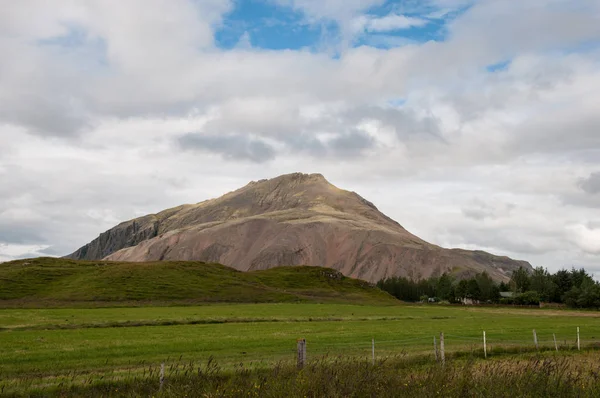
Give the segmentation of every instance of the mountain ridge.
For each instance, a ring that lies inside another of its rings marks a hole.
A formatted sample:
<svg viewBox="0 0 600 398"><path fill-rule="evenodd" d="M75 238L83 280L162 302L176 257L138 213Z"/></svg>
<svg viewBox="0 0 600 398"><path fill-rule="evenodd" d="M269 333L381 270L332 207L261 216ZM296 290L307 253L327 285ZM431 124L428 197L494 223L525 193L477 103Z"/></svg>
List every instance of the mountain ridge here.
<svg viewBox="0 0 600 398"><path fill-rule="evenodd" d="M486 271L497 280L506 280L512 271L520 266L531 269L530 263L478 251L473 252L460 249L445 249L427 242L410 233L399 223L380 212L374 204L354 192L343 190L330 183L320 174L293 173L249 183L220 197L193 204L183 205L121 223L71 254L67 258L86 260L141 261L190 260L221 263L243 271L268 268L284 265L304 265L323 266L338 270L345 275L374 282L388 276L428 277L436 273L451 272L460 276Z"/></svg>

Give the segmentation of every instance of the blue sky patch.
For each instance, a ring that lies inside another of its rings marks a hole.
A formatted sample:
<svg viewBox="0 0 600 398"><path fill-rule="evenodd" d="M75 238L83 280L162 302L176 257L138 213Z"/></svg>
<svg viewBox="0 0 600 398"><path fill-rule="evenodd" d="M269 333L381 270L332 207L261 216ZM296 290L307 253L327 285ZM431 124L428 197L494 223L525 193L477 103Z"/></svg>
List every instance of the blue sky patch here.
<svg viewBox="0 0 600 398"><path fill-rule="evenodd" d="M339 43L343 38L337 21L324 19L309 21L301 10L283 6L264 0L237 0L231 12L225 16L222 24L215 34L216 45L223 49L231 49L236 47L242 38L250 43L254 48L274 50L293 49L317 49ZM468 6L451 10L440 10L418 1L406 1L390 0L381 5L365 10L362 17L372 20L398 15L423 20L423 24L416 26L382 29L368 29L356 31L353 38L344 37L350 46L371 46L381 48L391 48L413 43L421 43L432 40L439 41L445 40L447 33L446 24L466 11Z"/></svg>
<svg viewBox="0 0 600 398"><path fill-rule="evenodd" d="M492 73L494 72L498 72L502 71L507 70L511 63L511 60L506 60L499 62L489 65L486 67L487 71Z"/></svg>
<svg viewBox="0 0 600 398"><path fill-rule="evenodd" d="M254 0L236 1L236 6L224 19L223 25L215 34L215 39L218 46L224 49L230 49L235 47L244 34L248 34L252 47L275 50L290 49L299 49L313 46L319 42L323 34L328 32L335 28L332 24L312 25L306 23L302 13L262 1Z"/></svg>
<svg viewBox="0 0 600 398"><path fill-rule="evenodd" d="M83 46L87 43L88 37L87 30L79 26L73 24L69 24L65 23L64 26L66 30L66 34L49 38L38 40L37 44L41 46L56 46L68 48L74 48Z"/></svg>

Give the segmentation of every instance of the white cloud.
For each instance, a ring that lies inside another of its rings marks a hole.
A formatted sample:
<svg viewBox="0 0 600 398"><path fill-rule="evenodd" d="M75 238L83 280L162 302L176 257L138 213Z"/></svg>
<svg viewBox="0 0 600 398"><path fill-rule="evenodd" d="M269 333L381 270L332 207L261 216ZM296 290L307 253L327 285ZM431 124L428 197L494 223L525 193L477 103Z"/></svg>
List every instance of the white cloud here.
<svg viewBox="0 0 600 398"><path fill-rule="evenodd" d="M320 172L337 185L359 192L415 234L438 244L491 250L551 267L598 264L597 230L600 208L595 188L600 162L599 119L596 105L600 88L600 50L589 43L600 41L597 1L528 0L520 3L479 1L449 24L447 42L411 43L387 50L368 47L348 48L335 59L322 52L237 48L226 52L215 47L213 34L232 2L189 2L181 0L119 4L110 2L15 2L3 8L0 24L0 130L0 255L5 259L27 253L51 250L62 255L89 241L116 222L168 207L215 197L254 180L293 171ZM362 29L384 32L414 23L401 8L380 19L361 14L382 1L280 1L303 12L312 20L336 19L351 33L351 21L363 20ZM443 7L454 10L465 2L428 2L428 13ZM489 74L487 64L510 60L505 70Z"/></svg>
<svg viewBox="0 0 600 398"><path fill-rule="evenodd" d="M576 225L568 227L571 241L581 249L587 253L594 255L600 255L600 228L591 228L585 225Z"/></svg>
<svg viewBox="0 0 600 398"><path fill-rule="evenodd" d="M369 32L389 32L406 29L413 27L420 27L425 25L429 22L424 19L395 14L390 14L383 17L365 16L364 15L356 18L352 21L352 28L356 33Z"/></svg>

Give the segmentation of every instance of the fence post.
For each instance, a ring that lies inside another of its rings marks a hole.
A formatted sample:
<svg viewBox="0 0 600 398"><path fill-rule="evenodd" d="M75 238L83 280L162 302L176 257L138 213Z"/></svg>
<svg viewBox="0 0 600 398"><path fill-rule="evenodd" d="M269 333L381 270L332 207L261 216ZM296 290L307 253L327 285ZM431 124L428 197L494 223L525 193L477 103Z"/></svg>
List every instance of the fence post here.
<svg viewBox="0 0 600 398"><path fill-rule="evenodd" d="M580 349L580 329L581 328L577 327L577 348L579 352Z"/></svg>
<svg viewBox="0 0 600 398"><path fill-rule="evenodd" d="M483 342L484 354L484 358L487 359L487 350L486 337L486 333L487 332L483 331Z"/></svg>
<svg viewBox="0 0 600 398"><path fill-rule="evenodd" d="M445 365L445 351L444 334L442 331L440 334L440 356L442 365Z"/></svg>
<svg viewBox="0 0 600 398"><path fill-rule="evenodd" d="M159 379L160 382L159 391L162 391L164 382L165 366L164 361L161 365Z"/></svg>
<svg viewBox="0 0 600 398"><path fill-rule="evenodd" d="M439 360L438 355L438 351L436 338L434 335L433 339L434 351L435 361L438 362Z"/></svg>
<svg viewBox="0 0 600 398"><path fill-rule="evenodd" d="M297 367L298 369L302 369L305 365L306 359L306 339L298 339L297 342Z"/></svg>
<svg viewBox="0 0 600 398"><path fill-rule="evenodd" d="M374 366L375 364L375 345L374 338L372 338L372 362Z"/></svg>
<svg viewBox="0 0 600 398"><path fill-rule="evenodd" d="M538 341L536 331L537 330L533 329L533 333L534 343L537 351L538 349L539 351Z"/></svg>
<svg viewBox="0 0 600 398"><path fill-rule="evenodd" d="M558 353L558 348L556 339L556 335L554 334L553 333L553 337L555 348L555 349Z"/></svg>

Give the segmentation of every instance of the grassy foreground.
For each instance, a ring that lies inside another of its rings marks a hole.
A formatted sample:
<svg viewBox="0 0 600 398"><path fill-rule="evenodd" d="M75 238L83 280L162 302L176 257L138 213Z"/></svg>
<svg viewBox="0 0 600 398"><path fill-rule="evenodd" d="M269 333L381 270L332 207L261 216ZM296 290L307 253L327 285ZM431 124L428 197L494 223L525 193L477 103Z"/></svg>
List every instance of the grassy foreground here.
<svg viewBox="0 0 600 398"><path fill-rule="evenodd" d="M557 392L585 396L598 391L597 367L585 365L597 362L600 334L600 312L563 310L421 305L404 305L367 283L343 277L332 270L313 267L286 267L244 274L223 266L198 263L144 263L140 264L79 262L59 259L36 259L0 264L0 395L150 396L158 393L158 367L165 362L168 376L161 395L186 396L387 396L562 396ZM433 361L433 337L444 331L448 365L441 370ZM310 365L299 373L293 367L297 338L306 338ZM483 363L482 331L487 334L488 360ZM376 366L371 365L372 340L375 344ZM533 345L532 330L536 330L540 348ZM576 348L577 327L580 331L581 351ZM518 362L504 362L509 358L520 358ZM480 361L472 365L466 358Z"/></svg>
<svg viewBox="0 0 600 398"><path fill-rule="evenodd" d="M391 303L395 301L391 296L363 281L345 277L335 270L317 267L280 267L262 271L242 272L217 264L207 264L200 262L159 262L141 263L80 261L52 258L38 258L0 263L0 307L69 307L154 305L194 304L224 302L326 302Z"/></svg>
<svg viewBox="0 0 600 398"><path fill-rule="evenodd" d="M597 352L575 356L553 355L522 355L517 359L483 360L448 360L443 367L440 363L424 362L423 358L412 359L400 356L389 358L371 363L365 360L342 358L323 358L311 361L301 370L288 363L279 363L270 368L252 369L241 364L233 370L223 370L211 358L205 364L181 363L166 368L162 378L158 367L147 367L144 374L124 379L108 375L103 379L76 384L69 380L47 388L32 388L21 392L0 386L0 393L9 396L79 396L84 397L109 396L248 397L469 397L600 397L600 376L597 365Z"/></svg>
<svg viewBox="0 0 600 398"><path fill-rule="evenodd" d="M225 372L233 372L242 362L245 369L267 370L280 361L294 361L297 338L306 338L309 358L326 356L362 359L371 357L371 340L375 340L377 359L403 355L409 358L425 358L426 363L433 363L433 337L445 332L447 356L483 358L481 333L484 329L487 333L489 359L504 358L508 355L522 355L535 351L532 338L532 329L536 329L541 351L554 352L553 333L557 338L560 355L573 353L576 348L576 328L580 327L582 350L594 349L600 337L600 312L424 305L365 306L344 304L284 303L280 304L223 304L198 306L74 309L0 309L0 389L24 392L63 385L80 386L99 382L109 376L118 383L144 378L163 361L169 369L175 363L204 363L213 356Z"/></svg>

